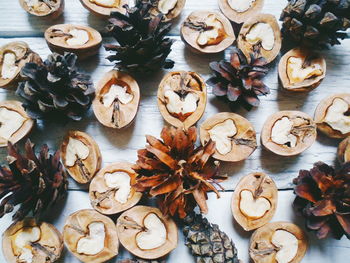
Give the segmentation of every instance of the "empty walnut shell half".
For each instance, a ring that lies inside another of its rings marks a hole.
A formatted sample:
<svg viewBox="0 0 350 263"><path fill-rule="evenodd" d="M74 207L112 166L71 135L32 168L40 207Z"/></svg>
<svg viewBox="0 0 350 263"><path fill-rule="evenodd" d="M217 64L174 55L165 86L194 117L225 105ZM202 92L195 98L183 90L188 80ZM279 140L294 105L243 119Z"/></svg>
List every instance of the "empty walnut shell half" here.
<svg viewBox="0 0 350 263"><path fill-rule="evenodd" d="M34 120L29 117L23 107L21 102L9 100L10 101L4 101L0 102L0 147L6 147L9 141L14 144L22 139L29 134L32 129L34 125Z"/></svg>
<svg viewBox="0 0 350 263"><path fill-rule="evenodd" d="M49 27L45 32L45 38L48 45L51 51L63 54L67 52L75 53L79 59L84 59L92 56L97 54L102 42L102 38L99 32L91 27L78 25L68 24L60 24Z"/></svg>
<svg viewBox="0 0 350 263"><path fill-rule="evenodd" d="M60 258L63 247L63 242L61 234L52 224L42 222L38 222L33 218L25 218L24 220L14 223L3 233L2 248L4 257L8 263L29 262L36 263L51 262L55 262Z"/></svg>
<svg viewBox="0 0 350 263"><path fill-rule="evenodd" d="M349 114L350 106L350 93L343 93L341 94L335 94L324 99L319 103L316 109L314 119L317 125L318 130L325 134L327 136L331 138L341 139L350 136L350 118Z"/></svg>
<svg viewBox="0 0 350 263"><path fill-rule="evenodd" d="M27 12L32 15L40 17L47 18L51 20L58 18L63 12L64 8L64 0L55 0L45 1L41 0L37 1L19 0L19 2L22 8Z"/></svg>
<svg viewBox="0 0 350 263"><path fill-rule="evenodd" d="M341 142L338 147L337 153L338 159L338 160L341 164L345 163L350 162L350 137L348 137L341 141Z"/></svg>
<svg viewBox="0 0 350 263"><path fill-rule="evenodd" d="M324 58L317 54L311 51L298 48L295 48L286 53L280 60L278 67L279 79L284 89L291 91L302 92L311 90L317 87L321 83L325 76L326 72L326 62Z"/></svg>
<svg viewBox="0 0 350 263"><path fill-rule="evenodd" d="M164 21L169 21L174 19L178 17L182 11L185 5L186 1L187 0L156 0L155 3L150 11L153 16L156 16L160 14L160 13L164 14Z"/></svg>
<svg viewBox="0 0 350 263"><path fill-rule="evenodd" d="M179 72L170 72L163 78L159 86L157 95L158 99L158 106L161 114L167 122L176 127L187 129L196 123L202 116L205 110L207 101L207 91L205 82L196 72L177 71Z"/></svg>
<svg viewBox="0 0 350 263"><path fill-rule="evenodd" d="M250 54L254 54L258 56L264 57L268 63L272 62L276 58L280 51L281 47L281 34L279 26L276 19L273 15L269 14L258 14L249 18L243 25L240 31L237 42L239 48L240 48L247 58L250 58Z"/></svg>
<svg viewBox="0 0 350 263"><path fill-rule="evenodd" d="M142 197L142 193L136 191L132 186L135 182L137 175L133 169L131 163L121 162L109 165L105 167L95 176L90 185L89 190L90 201L93 207L100 213L109 215L119 213L128 209L136 205Z"/></svg>
<svg viewBox="0 0 350 263"><path fill-rule="evenodd" d="M292 156L297 155L309 148L315 141L317 136L316 125L310 116L305 113L298 111L281 111L269 116L264 125L261 134L261 141L264 147L275 154L283 156Z"/></svg>
<svg viewBox="0 0 350 263"><path fill-rule="evenodd" d="M266 224L271 220L275 213L278 199L278 191L274 182L270 177L263 173L252 173L242 178L236 187L232 197L231 207L233 215L238 224L242 226L245 231L256 229Z"/></svg>
<svg viewBox="0 0 350 263"><path fill-rule="evenodd" d="M232 26L230 22L225 16L220 13L212 11L195 11L188 16L184 22L181 27L181 36L184 41L193 51L201 53L216 53L224 51L227 48L232 45L235 40L235 35Z"/></svg>
<svg viewBox="0 0 350 263"><path fill-rule="evenodd" d="M109 17L111 12L120 12L125 13L125 10L124 5L128 4L130 0L80 0L81 4L88 10L93 13L99 16L105 17L105 18Z"/></svg>
<svg viewBox="0 0 350 263"><path fill-rule="evenodd" d="M14 41L16 42L11 42L1 47L0 48L0 87L17 87L18 82L22 80L20 73L21 70L24 65L29 62L34 62L40 64L42 61L40 57L37 53L33 52L25 42L19 41Z"/></svg>
<svg viewBox="0 0 350 263"><path fill-rule="evenodd" d="M98 83L96 90L96 95L93 104L93 110L98 121L107 127L119 129L126 127L135 119L138 110L140 99L140 92L139 87L135 79L133 79L130 75L116 70L112 70L107 73L103 77Z"/></svg>
<svg viewBox="0 0 350 263"><path fill-rule="evenodd" d="M100 150L97 144L92 137L85 133L80 131L69 131L65 137L61 145L61 158L64 165L71 177L77 182L82 184L90 182L101 166L101 155Z"/></svg>
<svg viewBox="0 0 350 263"><path fill-rule="evenodd" d="M244 22L249 18L256 15L257 14L262 10L264 4L264 0L247 0L243 1L239 0L220 0L218 1L220 9L226 17L230 20L235 23L240 24Z"/></svg>
<svg viewBox="0 0 350 263"><path fill-rule="evenodd" d="M213 157L219 160L231 162L238 162L246 159L254 152L257 147L256 138L256 133L251 123L246 119L238 114L226 112L222 112L214 115L203 122L200 127L200 139L203 146L211 139L216 143L216 151Z"/></svg>
<svg viewBox="0 0 350 263"><path fill-rule="evenodd" d="M250 256L254 263L271 263L280 262L297 263L301 261L307 251L308 243L307 237L303 230L296 225L288 222L272 222L274 223L269 223L255 231L251 238L249 250Z"/></svg>
<svg viewBox="0 0 350 263"><path fill-rule="evenodd" d="M69 251L81 261L87 263L99 263L104 262L114 257L118 254L119 244L116 228L114 222L110 218L99 213L92 209L83 209L85 210L80 210L70 215L66 221L63 232L63 236L64 242Z"/></svg>
<svg viewBox="0 0 350 263"><path fill-rule="evenodd" d="M156 259L164 256L176 248L178 241L178 231L175 222L169 217L163 215L161 211L157 208L145 206L136 206L122 213L117 221L117 230L120 242L129 252L138 257L146 259Z"/></svg>

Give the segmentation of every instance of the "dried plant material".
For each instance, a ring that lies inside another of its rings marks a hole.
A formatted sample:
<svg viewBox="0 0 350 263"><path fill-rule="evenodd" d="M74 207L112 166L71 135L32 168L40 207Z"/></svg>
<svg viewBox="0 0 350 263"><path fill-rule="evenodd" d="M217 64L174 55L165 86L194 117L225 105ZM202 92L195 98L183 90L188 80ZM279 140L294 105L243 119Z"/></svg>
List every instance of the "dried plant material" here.
<svg viewBox="0 0 350 263"><path fill-rule="evenodd" d="M91 209L83 209L85 210L80 210L70 215L67 219L64 227L63 234L64 243L71 253L81 261L85 263L102 263L114 257L118 254L119 244L117 231L114 222L109 218Z"/></svg>
<svg viewBox="0 0 350 263"><path fill-rule="evenodd" d="M250 252L250 256L254 263L266 263L270 262L287 263L297 263L301 261L305 254L308 246L307 236L298 226L288 222L272 222L274 223L269 223L255 231L251 238L249 252Z"/></svg>
<svg viewBox="0 0 350 263"><path fill-rule="evenodd" d="M169 216L164 216L160 210L154 207L140 206L136 206L121 214L117 221L117 230L120 242L129 252L138 257L146 259L156 259L165 256L177 247L178 239L177 227L174 221Z"/></svg>
<svg viewBox="0 0 350 263"><path fill-rule="evenodd" d="M276 210L278 198L278 190L275 183L270 177L263 173L252 173L242 178L236 187L232 197L231 209L235 220L242 226L245 231L250 231L258 228L268 223L274 215Z"/></svg>
<svg viewBox="0 0 350 263"><path fill-rule="evenodd" d="M235 41L235 37L232 26L227 18L221 14L216 12L208 11L197 11L190 14L182 25L181 30L181 36L185 43L191 47L194 51L202 53L217 53L222 51L229 47Z"/></svg>
<svg viewBox="0 0 350 263"><path fill-rule="evenodd" d="M163 20L168 21L172 20L176 18L180 15L182 11L185 6L186 0L151 0L153 6L150 10L150 12L152 16L157 16L162 13L164 16ZM140 1L145 1L143 0L137 0Z"/></svg>
<svg viewBox="0 0 350 263"><path fill-rule="evenodd" d="M19 2L22 8L30 14L35 16L42 17L52 20L57 18L63 13L64 7L64 0L19 0Z"/></svg>
<svg viewBox="0 0 350 263"><path fill-rule="evenodd" d="M325 98L318 105L315 111L314 119L317 125L318 130L325 134L327 136L331 138L341 139L346 137L350 135L350 118L349 114L350 102L350 93L343 93L341 94L335 94Z"/></svg>
<svg viewBox="0 0 350 263"><path fill-rule="evenodd" d="M169 72L162 80L158 89L158 107L164 119L172 125L176 127L180 127L184 129L187 129L196 123L202 116L205 110L207 99L207 91L206 86L202 78L196 72L190 72L181 71L177 72Z"/></svg>
<svg viewBox="0 0 350 263"><path fill-rule="evenodd" d="M317 54L305 49L295 48L286 53L281 59L278 66L279 79L284 89L298 92L309 91L317 87L321 83L325 76L326 72L326 62L324 58Z"/></svg>
<svg viewBox="0 0 350 263"><path fill-rule="evenodd" d="M338 147L337 153L338 161L342 164L349 162L350 162L350 137L348 137L341 141L341 142Z"/></svg>
<svg viewBox="0 0 350 263"><path fill-rule="evenodd" d="M110 16L111 12L120 12L125 13L125 10L124 5L128 4L128 0L80 0L81 4L88 10L94 14L102 17L106 18Z"/></svg>
<svg viewBox="0 0 350 263"><path fill-rule="evenodd" d="M132 186L134 184L137 175L132 168L132 164L125 162L119 162L107 166L100 170L91 182L89 189L89 195L92 206L99 212L106 215L115 214L122 212L137 204L142 197L142 193L136 191Z"/></svg>
<svg viewBox="0 0 350 263"><path fill-rule="evenodd" d="M264 147L275 154L283 156L292 156L297 155L309 148L315 141L317 136L316 125L310 116L300 111L281 111L272 115L265 121L261 135L261 141Z"/></svg>
<svg viewBox="0 0 350 263"><path fill-rule="evenodd" d="M135 119L138 110L140 99L140 91L137 82L129 75L120 71L112 70L105 74L99 82L97 83L96 96L93 102L93 108L95 115L99 122L108 127L119 129L126 127Z"/></svg>
<svg viewBox="0 0 350 263"><path fill-rule="evenodd" d="M249 18L254 16L259 13L262 9L264 4L264 0L218 0L220 9L228 19L235 23L240 24L244 22Z"/></svg>
<svg viewBox="0 0 350 263"><path fill-rule="evenodd" d="M101 166L101 155L100 150L97 144L92 137L85 133L80 131L69 131L65 137L61 145L61 156L63 163L71 177L76 181L83 184L90 182Z"/></svg>
<svg viewBox="0 0 350 263"><path fill-rule="evenodd" d="M216 159L224 161L235 162L241 161L246 159L254 152L257 147L256 138L256 133L252 125L248 120L237 114L233 113L223 112L224 113L219 113L209 118L202 123L200 127L200 139L203 146L211 140L215 143L215 152L213 156Z"/></svg>
<svg viewBox="0 0 350 263"><path fill-rule="evenodd" d="M238 48L242 50L246 57L249 57L249 54L253 53L257 53L260 55L257 57L264 57L268 63L272 62L276 58L280 51L281 47L281 35L279 26L276 19L273 15L267 14L258 14L246 20L241 28L237 42L238 44Z"/></svg>
<svg viewBox="0 0 350 263"><path fill-rule="evenodd" d="M16 263L20 262L27 263L43 263L41 262L51 263L55 262L60 258L63 248L63 241L60 232L51 224L43 222L39 223L33 218L25 218L24 220L13 224L3 233L3 237L2 244L4 257L8 263Z"/></svg>
<svg viewBox="0 0 350 263"><path fill-rule="evenodd" d="M79 59L84 59L97 54L101 45L102 38L99 32L91 27L78 25L68 24L60 24L49 27L45 32L45 39L51 51L56 52L62 54L65 52L71 52L76 54Z"/></svg>
<svg viewBox="0 0 350 263"><path fill-rule="evenodd" d="M37 53L33 52L25 42L18 41L14 42L11 42L1 47L0 48L0 87L12 87L17 85L20 80L24 79L20 76L20 72L25 63L32 62L40 64L42 62L41 59Z"/></svg>

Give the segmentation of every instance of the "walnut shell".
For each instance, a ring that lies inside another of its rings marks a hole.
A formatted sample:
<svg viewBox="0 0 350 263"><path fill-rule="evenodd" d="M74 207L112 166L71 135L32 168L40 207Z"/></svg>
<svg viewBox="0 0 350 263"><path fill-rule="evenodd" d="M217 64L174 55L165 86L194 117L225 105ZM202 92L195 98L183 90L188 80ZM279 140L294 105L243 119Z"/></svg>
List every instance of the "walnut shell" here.
<svg viewBox="0 0 350 263"><path fill-rule="evenodd" d="M315 142L317 135L316 125L310 116L305 113L298 111L280 111L268 117L263 126L261 134L261 142L264 147L270 151L278 155L285 156L294 156L299 154L309 148ZM276 122L282 119L284 117L286 117L294 123L292 130L292 134L297 137L297 141L295 147L291 147L288 145L275 143L271 138L272 130ZM297 123L302 122L304 123Z"/></svg>
<svg viewBox="0 0 350 263"><path fill-rule="evenodd" d="M239 24L243 23L249 18L254 16L259 13L262 9L264 5L264 0L255 0L252 4L250 8L243 12L239 12L233 9L229 4L228 0L220 0L218 1L220 9L225 16L230 20L235 23Z"/></svg>
<svg viewBox="0 0 350 263"><path fill-rule="evenodd" d="M125 13L126 11L124 7L123 6L129 3L129 0L115 0L115 3L118 4L117 7L107 7L100 5L98 5L95 1L89 0L80 0L81 4L88 10L94 14L99 16L102 17L107 18L109 17L111 12L118 12Z"/></svg>
<svg viewBox="0 0 350 263"><path fill-rule="evenodd" d="M223 112L214 115L203 122L200 127L200 139L203 146L210 140L210 136L209 132L214 126L224 122L231 119L234 123L237 129L237 134L231 137L232 143L232 147L230 152L224 155L220 153L217 149L213 156L216 159L224 161L232 162L236 162L241 161L246 159L254 152L257 147L256 138L256 133L252 125L248 120L241 116L237 114L228 112Z"/></svg>
<svg viewBox="0 0 350 263"><path fill-rule="evenodd" d="M118 254L119 245L118 236L114 222L110 218L99 213L92 209L84 209L76 212L70 215L67 219L64 227L63 234L64 243L70 252L81 261L87 263L101 263L106 261L114 257ZM93 222L100 222L104 223L106 236L105 237L103 250L97 254L93 255L89 255L81 254L77 252L77 246L79 239L88 235L89 231L88 226Z"/></svg>
<svg viewBox="0 0 350 263"><path fill-rule="evenodd" d="M96 117L100 123L107 127L119 129L123 128L127 126L135 119L138 109L140 101L140 92L138 84L135 79L126 73L115 70L111 70L104 75L97 85L95 98L93 102L93 110ZM112 85L119 85L127 88L127 92L133 95L132 99L129 103L125 104L120 103L119 100L115 100L110 107L105 107L103 104L103 96L108 92Z"/></svg>
<svg viewBox="0 0 350 263"><path fill-rule="evenodd" d="M274 181L266 174L256 172L258 173L252 173L242 178L237 185L233 193L231 205L232 213L234 217L238 224L242 226L245 231L250 231L258 228L266 224L271 220L275 213L277 205L278 197L278 190ZM242 213L240 206L241 198L240 194L243 190L247 190L252 192L255 198L264 198L268 200L271 206L269 210L267 210L263 216L258 218L251 218Z"/></svg>
<svg viewBox="0 0 350 263"><path fill-rule="evenodd" d="M196 123L201 118L204 113L206 107L207 99L207 90L206 85L203 79L195 72L178 71L176 72L170 72L164 76L159 86L157 95L158 99L158 107L162 116L167 122L176 127L187 129ZM165 92L168 85L173 91L182 92L186 92L190 91L198 96L197 107L193 113L181 115L173 114L167 109L167 102L165 96ZM180 79L180 82L175 81Z"/></svg>
<svg viewBox="0 0 350 263"><path fill-rule="evenodd" d="M182 25L181 28L181 37L185 43L189 46L192 51L199 53L218 53L223 51L234 43L235 39L235 35L231 24L229 20L225 16L220 13L213 11L195 11L190 14ZM203 24L205 20L209 15L215 15L216 19L217 19L222 23L223 27L224 35L219 43L211 45L207 45L201 46L197 43L197 39L200 33L200 30L194 28L189 26L189 24L194 23Z"/></svg>
<svg viewBox="0 0 350 263"><path fill-rule="evenodd" d="M326 63L325 59L318 54L314 53L311 51L298 48L294 48L282 56L278 65L279 79L284 89L291 91L300 92L309 91L319 86L326 74ZM291 83L287 71L288 61L290 57L295 57L303 59L303 63L314 64L318 64L321 66L323 73L319 76L315 76L298 83Z"/></svg>
<svg viewBox="0 0 350 263"><path fill-rule="evenodd" d="M348 137L341 141L341 142L338 147L337 153L338 161L342 164L346 163L350 161L350 137Z"/></svg>
<svg viewBox="0 0 350 263"><path fill-rule="evenodd" d="M298 242L298 248L296 256L288 263L297 263L301 261L305 254L308 246L308 242L307 237L303 230L296 225L288 222L272 222L274 223L269 223L262 227L256 230L251 237L249 250L250 256L254 263L273 263L277 262L275 258L277 251L278 253L279 248L272 244L271 240L274 233L278 230L283 230L288 232L292 234L297 238Z"/></svg>
<svg viewBox="0 0 350 263"><path fill-rule="evenodd" d="M114 194L117 189L113 189L108 187L104 177L105 173L111 173L119 171L127 173L130 177L131 181L131 185L133 185L137 176L135 172L132 168L132 164L125 162L121 162L117 163L114 163L105 167L101 170L98 173L93 179L90 185L89 190L89 195L91 203L94 209L103 214L109 215L119 213L128 209L136 205L140 200L142 196L142 192L136 192L135 189L131 188L129 197L126 203L120 203L114 198Z"/></svg>
<svg viewBox="0 0 350 263"><path fill-rule="evenodd" d="M19 0L19 2L22 8L27 12L32 15L45 18L52 20L57 18L63 13L64 7L64 0L39 1L41 2L39 6L34 8L29 6L26 0Z"/></svg>
<svg viewBox="0 0 350 263"><path fill-rule="evenodd" d="M165 22L170 21L178 17L181 13L186 4L186 0L177 0L175 7L166 14L164 14L164 20ZM161 13L158 8L158 4L160 0L156 1L157 5L153 5L155 6L151 9L151 15L156 16L160 14Z"/></svg>
<svg viewBox="0 0 350 263"><path fill-rule="evenodd" d="M61 234L53 225L45 222L38 222L33 218L25 218L24 220L14 223L3 233L2 242L3 255L8 263L17 263L19 254L18 248L15 248L15 242L14 242L16 234L19 231L24 228L29 228L38 227L40 230L40 239L32 244L33 250L32 249L33 257L32 263L52 262L56 262L60 258L63 248L63 242Z"/></svg>
<svg viewBox="0 0 350 263"><path fill-rule="evenodd" d="M274 15L268 14L258 14L251 17L245 21L240 31L237 42L238 48L241 49L247 58L250 58L250 54L254 53L254 47L257 47L257 45L253 45L246 41L246 36L254 25L258 23L266 23L270 25L274 33L274 40L275 38L274 44L272 50L267 50L263 49L259 43L258 46L258 50L260 55L266 59L267 63L272 62L278 55L280 51L281 47L281 32L278 23Z"/></svg>
<svg viewBox="0 0 350 263"><path fill-rule="evenodd" d="M145 206L136 206L122 213L117 221L117 230L120 242L129 252L138 257L146 259L154 259L162 257L169 253L177 247L178 239L178 232L177 227L174 221L168 216L164 216L158 208ZM165 243L157 248L145 250L139 248L136 242L136 235L143 230L139 229L144 227L143 219L151 213L155 213L158 217L166 227L167 235Z"/></svg>
<svg viewBox="0 0 350 263"><path fill-rule="evenodd" d="M56 52L62 54L65 52L71 52L76 54L79 59L84 59L92 56L98 53L100 47L102 42L102 38L99 32L91 27L79 25L67 24L60 24L49 27L46 31L44 35L47 43L49 47L52 52ZM82 45L68 45L66 41L72 36L69 33L71 29L84 30L88 33L89 37L88 42Z"/></svg>
<svg viewBox="0 0 350 263"><path fill-rule="evenodd" d="M7 44L1 47L0 48L0 87L16 87L19 81L23 80L20 74L21 69L26 63L31 62L38 63L39 65L42 61L39 55L31 50L27 44L27 43L20 41L15 41ZM4 55L7 53L13 53L16 58L16 65L18 68L12 78L3 78L2 73L3 64L4 60Z"/></svg>
<svg viewBox="0 0 350 263"><path fill-rule="evenodd" d="M79 183L84 184L90 182L97 172L101 167L101 159L102 161L101 153L99 147L95 141L91 136L84 132L78 131L69 131L66 136L65 136L60 148L61 156L62 161L65 167L72 178ZM66 163L66 159L67 147L69 142L69 138L73 138L82 142L89 150L89 154L87 158L83 160L80 159L75 162L74 166L69 167Z"/></svg>

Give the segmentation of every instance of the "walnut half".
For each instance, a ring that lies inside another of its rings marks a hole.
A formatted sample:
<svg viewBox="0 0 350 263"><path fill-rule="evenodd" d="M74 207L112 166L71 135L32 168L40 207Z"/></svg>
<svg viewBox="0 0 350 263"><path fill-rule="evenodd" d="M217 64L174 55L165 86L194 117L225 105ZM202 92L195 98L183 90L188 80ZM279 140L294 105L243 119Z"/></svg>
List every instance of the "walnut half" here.
<svg viewBox="0 0 350 263"><path fill-rule="evenodd" d="M55 19L60 16L63 12L64 8L64 0L19 0L21 7L30 14L36 16L46 18L51 20Z"/></svg>
<svg viewBox="0 0 350 263"><path fill-rule="evenodd" d="M160 14L160 13L164 14L164 21L169 21L174 19L178 17L185 6L186 0L153 0L154 4L150 11L151 15L156 16Z"/></svg>
<svg viewBox="0 0 350 263"><path fill-rule="evenodd" d="M111 12L115 12L117 11L125 14L125 10L124 5L128 4L130 2L127 0L80 0L81 4L88 10L94 14L95 14L102 17L107 18L109 17Z"/></svg>
<svg viewBox="0 0 350 263"><path fill-rule="evenodd" d="M220 9L228 19L235 23L240 24L244 22L250 17L254 16L262 10L264 4L264 0L220 0L218 1Z"/></svg>

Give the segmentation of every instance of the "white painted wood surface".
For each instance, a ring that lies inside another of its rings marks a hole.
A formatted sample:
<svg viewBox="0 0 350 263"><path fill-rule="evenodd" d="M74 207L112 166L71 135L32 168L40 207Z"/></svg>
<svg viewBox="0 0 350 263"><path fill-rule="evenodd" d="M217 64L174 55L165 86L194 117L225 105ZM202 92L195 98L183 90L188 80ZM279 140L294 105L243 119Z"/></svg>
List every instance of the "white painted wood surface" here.
<svg viewBox="0 0 350 263"><path fill-rule="evenodd" d="M244 232L234 223L229 206L232 191L240 178L250 172L263 171L273 177L280 189L278 211L273 221L285 220L294 222L296 219L290 205L294 197L291 189L291 181L297 174L300 169L309 169L314 162L321 160L330 164L336 164L336 149L338 142L319 135L316 143L309 149L297 157L283 158L268 152L260 146L246 161L232 164L222 164L222 171L230 176L223 185L227 191L219 201L210 194L208 219L217 224L232 237L239 250L239 257L245 262L249 262L247 249L250 234ZM137 77L141 90L141 105L135 123L126 129L119 131L106 128L97 122L92 112L80 123L57 123L53 120L45 123L40 122L29 136L38 145L45 142L54 150L58 147L65 133L72 128L88 132L98 143L102 151L104 165L121 160L136 161L136 150L145 146L145 134L158 136L164 123L157 107L156 94L159 82L167 71L162 71L154 75ZM271 94L262 98L260 107L249 112L242 109L237 112L251 121L258 134L258 140L260 140L260 132L265 119L271 114L280 110L300 110L312 115L319 101L330 94L349 91L350 85L349 65L350 55L350 40L345 40L342 45L323 52L327 62L327 74L325 79L317 89L307 94L295 94L282 91L279 86L277 77L276 64L271 65L271 69L265 81L271 90ZM64 16L54 21L47 21L28 15L20 7L17 0L0 0L0 45L17 40L26 41L33 50L45 58L50 52L43 38L43 33L47 27L59 23L72 23L88 25L97 29L103 34L106 21L91 14L83 8L78 0L67 0ZM210 77L209 62L223 58L224 54L210 55L200 55L191 53L184 45L179 36L179 27L181 23L190 12L201 9L218 10L217 0L187 0L184 12L174 23L174 27L170 34L175 41L170 57L176 62L174 70L190 70L198 72L205 80ZM334 240L316 241L310 233L311 246L303 262L312 263L347 262L350 255L350 242L346 239L339 241ZM71 179L68 199L62 209L57 209L50 220L62 231L65 218L72 212L90 206L87 193L83 191L87 186L78 185ZM105 59L107 54L102 47L99 55L89 60L82 62L79 66L91 75L94 82L98 81L104 73L112 69L113 65ZM213 96L209 87L208 103L205 114L198 124L219 111L229 111L228 107ZM182 262L194 262L180 238L178 249L171 254L167 262L173 263ZM274 14L277 19L287 1L281 0L265 0L264 12ZM16 99L13 91L0 90L0 100ZM0 229L3 231L10 223L10 217L6 216L1 221ZM60 262L77 262L68 251ZM5 163L6 150L0 148L0 163ZM0 262L5 262L0 252ZM106 37L105 42L114 41ZM122 256L127 256L126 252L121 252ZM304 225L300 220L298 225Z"/></svg>

